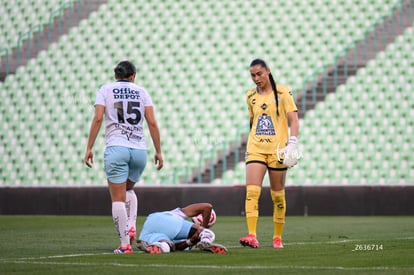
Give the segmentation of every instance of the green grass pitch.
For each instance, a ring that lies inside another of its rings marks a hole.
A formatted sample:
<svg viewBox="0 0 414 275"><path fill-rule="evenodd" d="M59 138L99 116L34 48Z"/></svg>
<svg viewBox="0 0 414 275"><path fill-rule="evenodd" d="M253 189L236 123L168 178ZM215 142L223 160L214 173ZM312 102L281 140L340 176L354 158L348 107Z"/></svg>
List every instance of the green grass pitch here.
<svg viewBox="0 0 414 275"><path fill-rule="evenodd" d="M258 227L259 248L255 249L239 246L238 239L246 233L245 217L230 217L218 216L217 222L212 228L216 234L216 242L226 245L230 252L226 255L217 255L199 251L179 252L167 254L155 255L137 252L131 255L115 255L111 252L119 245L111 217L97 216L0 216L0 274L124 274L128 273L143 274L326 274L414 274L414 217L309 217L287 216L284 234L284 249L274 250L271 245L273 227L271 217L260 217ZM138 222L139 227L143 223L144 217L139 217Z"/></svg>

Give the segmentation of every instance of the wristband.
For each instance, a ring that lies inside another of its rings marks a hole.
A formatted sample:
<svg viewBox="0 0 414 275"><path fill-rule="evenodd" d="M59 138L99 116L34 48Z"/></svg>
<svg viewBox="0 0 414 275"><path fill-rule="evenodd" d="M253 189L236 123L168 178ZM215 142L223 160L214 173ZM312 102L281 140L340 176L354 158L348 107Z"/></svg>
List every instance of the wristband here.
<svg viewBox="0 0 414 275"><path fill-rule="evenodd" d="M288 144L296 144L297 142L297 137L295 136L291 136L288 141Z"/></svg>

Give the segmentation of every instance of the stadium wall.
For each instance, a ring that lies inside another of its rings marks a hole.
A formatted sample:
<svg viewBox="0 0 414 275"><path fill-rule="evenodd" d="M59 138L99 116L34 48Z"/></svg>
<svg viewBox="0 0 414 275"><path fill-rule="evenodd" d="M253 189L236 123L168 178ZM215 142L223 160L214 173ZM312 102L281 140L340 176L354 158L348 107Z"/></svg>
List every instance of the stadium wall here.
<svg viewBox="0 0 414 275"><path fill-rule="evenodd" d="M287 215L414 215L414 186L295 186L286 188L287 210ZM0 214L77 215L111 215L110 197L107 187L44 187L40 188L30 187L2 187L0 191ZM138 186L135 190L138 196L140 217L151 212L166 210L196 202L212 202L218 215L244 215L244 203L245 189L244 185L218 187L209 185L179 185L181 186L145 187ZM269 187L264 187L260 199L260 214L264 216L271 216L273 207L271 201Z"/></svg>

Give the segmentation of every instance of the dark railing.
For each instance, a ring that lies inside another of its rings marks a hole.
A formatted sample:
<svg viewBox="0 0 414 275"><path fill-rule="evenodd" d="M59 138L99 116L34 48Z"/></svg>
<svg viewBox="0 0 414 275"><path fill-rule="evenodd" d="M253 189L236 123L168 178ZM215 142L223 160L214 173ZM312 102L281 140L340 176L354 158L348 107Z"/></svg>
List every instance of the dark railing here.
<svg viewBox="0 0 414 275"><path fill-rule="evenodd" d="M315 104L317 100L316 95L316 87L321 77L324 96L327 92L327 78L328 70L333 68L334 85L337 85L339 68L343 66L343 76L348 77L348 70L351 65L356 69L359 54L357 44L362 41L363 43L363 51L362 55L366 61L368 57L368 51L371 50L377 51L378 43L386 44L388 32L380 32L380 38L376 33L376 29L381 25L385 30L385 25L388 15L382 17L369 28L365 32L363 38L359 41L354 41L335 54L333 64L317 68L314 72L304 79L303 84L302 91L294 94L295 98L301 95L300 101L301 111L305 112L307 107L305 93L311 86L312 100ZM227 170L227 156L232 144L236 144L234 154L235 163L239 162L240 158L237 144L240 142L241 138L247 134L248 130L245 126L238 130L236 135L233 140L222 143L222 148L215 147L207 150L203 150L198 153L199 156L196 175L198 183L202 183L202 176L205 170L210 170L210 182L214 180L215 170L215 163L221 160L223 172ZM61 32L63 10L71 8L73 13L74 3L86 2L86 5L89 5L87 0L78 0L76 1L69 1L62 4L55 10L50 13L48 25L48 42L51 42L51 25L58 16L59 23L58 32ZM184 168L174 170L171 174L162 178L161 181L171 183L189 182L192 177L192 167L182 167ZM28 40L30 44L34 33L41 31L44 25L37 25L25 32L20 34L16 45L18 52L17 58L20 65L22 41ZM7 76L9 72L9 49L3 48L0 51L0 57L6 59L5 71ZM394 34L396 24L404 25L401 16L398 22L391 18L391 35ZM404 6L404 0L400 0L392 7L392 14L399 8L401 13ZM349 51L353 51L353 64L349 64L345 57ZM407 6L411 16L413 11L413 1L409 0ZM373 38L372 49L368 49L367 38ZM27 53L27 57L30 58L30 47L28 47ZM40 50L40 43L38 40L37 49ZM78 17L80 17L80 9L78 9ZM70 21L69 24L74 24Z"/></svg>
<svg viewBox="0 0 414 275"><path fill-rule="evenodd" d="M0 57L3 57L4 55L5 61L5 75L8 75L9 73L9 49L7 48L0 48Z"/></svg>

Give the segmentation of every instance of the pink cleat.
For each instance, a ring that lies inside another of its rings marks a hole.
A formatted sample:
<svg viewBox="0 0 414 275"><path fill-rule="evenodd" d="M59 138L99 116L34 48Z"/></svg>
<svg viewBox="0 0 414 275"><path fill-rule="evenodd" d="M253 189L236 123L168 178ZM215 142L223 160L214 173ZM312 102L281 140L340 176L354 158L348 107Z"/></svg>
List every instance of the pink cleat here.
<svg viewBox="0 0 414 275"><path fill-rule="evenodd" d="M244 237L240 238L240 244L243 246L249 246L253 248L257 248L259 247L259 243L255 235L251 234L249 234Z"/></svg>
<svg viewBox="0 0 414 275"><path fill-rule="evenodd" d="M115 254L132 254L133 252L133 250L130 244L129 244L125 246L120 246L116 249L114 251Z"/></svg>
<svg viewBox="0 0 414 275"><path fill-rule="evenodd" d="M279 237L275 237L273 240L273 248L278 249L284 248L283 247L282 239Z"/></svg>
<svg viewBox="0 0 414 275"><path fill-rule="evenodd" d="M133 226L129 228L128 233L130 240L130 244L132 245L135 239L136 235L136 231L135 226L134 228Z"/></svg>

